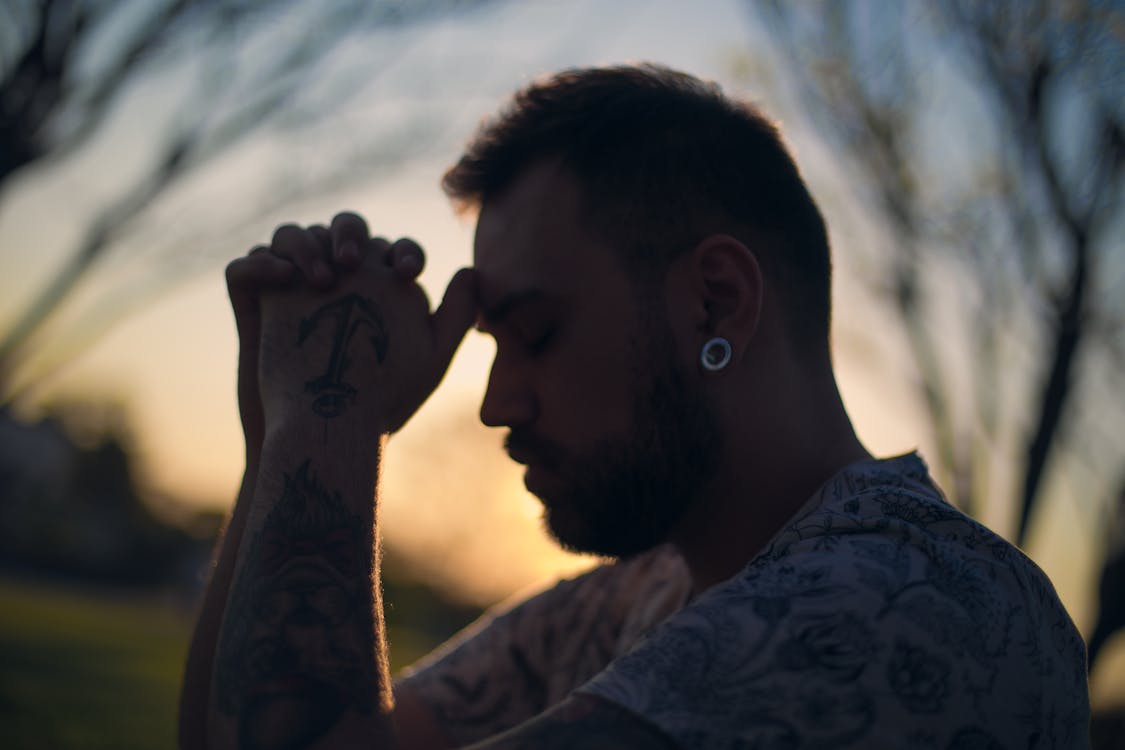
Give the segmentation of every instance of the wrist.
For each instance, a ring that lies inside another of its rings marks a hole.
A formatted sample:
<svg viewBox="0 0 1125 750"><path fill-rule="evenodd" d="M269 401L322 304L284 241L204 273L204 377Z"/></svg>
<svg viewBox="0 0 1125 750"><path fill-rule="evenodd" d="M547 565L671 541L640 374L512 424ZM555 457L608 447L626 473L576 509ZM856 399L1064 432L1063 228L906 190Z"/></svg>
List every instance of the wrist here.
<svg viewBox="0 0 1125 750"><path fill-rule="evenodd" d="M263 443L256 481L257 513L267 512L274 502L284 494L287 480L304 467L350 503L359 502L359 506L368 506L372 503L384 437L352 420L333 421L298 412L287 412L285 417L270 423Z"/></svg>
<svg viewBox="0 0 1125 750"><path fill-rule="evenodd" d="M305 402L295 400L281 408L266 412L262 447L282 441L287 442L299 441L323 447L346 445L361 449L366 446L378 446L387 432L381 428L381 421L369 415L351 411L328 419L313 412Z"/></svg>

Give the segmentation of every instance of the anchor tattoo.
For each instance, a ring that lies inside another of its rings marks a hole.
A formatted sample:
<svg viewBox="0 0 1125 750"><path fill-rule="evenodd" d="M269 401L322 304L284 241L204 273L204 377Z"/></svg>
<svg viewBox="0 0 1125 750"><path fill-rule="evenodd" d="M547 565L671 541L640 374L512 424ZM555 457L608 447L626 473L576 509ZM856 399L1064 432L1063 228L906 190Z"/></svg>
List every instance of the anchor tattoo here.
<svg viewBox="0 0 1125 750"><path fill-rule="evenodd" d="M302 320L299 327L298 347L302 345L311 333L316 330L325 317L335 318L335 332L333 345L326 372L305 383L305 391L316 395L312 407L315 413L325 418L333 418L340 415L355 398L357 389L343 379L351 361L348 352L353 338L361 327L371 328L368 339L375 352L378 362L382 363L386 354L388 339L383 318L377 306L370 300L353 293L322 306L309 317Z"/></svg>

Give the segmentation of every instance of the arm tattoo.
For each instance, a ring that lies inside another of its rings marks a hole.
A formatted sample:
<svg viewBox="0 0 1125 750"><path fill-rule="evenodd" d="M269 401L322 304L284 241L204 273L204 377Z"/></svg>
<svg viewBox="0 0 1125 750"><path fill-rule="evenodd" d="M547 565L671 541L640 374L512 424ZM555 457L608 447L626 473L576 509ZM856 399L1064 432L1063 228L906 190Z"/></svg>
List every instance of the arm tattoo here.
<svg viewBox="0 0 1125 750"><path fill-rule="evenodd" d="M570 697L545 713L495 738L472 746L471 750L611 750L623 748L638 750L675 750L676 745L661 731L638 716L610 702L591 696L578 694Z"/></svg>
<svg viewBox="0 0 1125 750"><path fill-rule="evenodd" d="M331 353L324 373L306 383L305 391L315 395L312 410L321 417L332 418L340 415L355 398L356 388L344 380L344 375L351 362L348 353L352 340L361 327L370 328L368 339L380 364L384 361L389 341L383 317L377 305L371 300L353 293L322 306L309 317L302 320L299 327L298 347L320 326L322 320L327 317L334 318L335 328Z"/></svg>
<svg viewBox="0 0 1125 750"><path fill-rule="evenodd" d="M329 492L311 472L307 459L292 476L285 474L282 495L249 545L246 564L232 592L215 670L219 711L236 720L239 748L302 748L332 728L348 711L371 714L377 693L376 651L371 616L374 601L367 558L373 543L371 526L346 509L338 492Z"/></svg>

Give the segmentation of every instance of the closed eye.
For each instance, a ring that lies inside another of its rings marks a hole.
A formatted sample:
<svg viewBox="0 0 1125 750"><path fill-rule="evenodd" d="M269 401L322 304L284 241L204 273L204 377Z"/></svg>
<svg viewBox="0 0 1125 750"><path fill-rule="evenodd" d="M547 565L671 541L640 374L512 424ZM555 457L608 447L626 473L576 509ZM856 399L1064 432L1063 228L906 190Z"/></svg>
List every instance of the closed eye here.
<svg viewBox="0 0 1125 750"><path fill-rule="evenodd" d="M480 309L476 325L477 330L492 336L498 344L509 343L531 357L544 352L554 341L557 328L558 301L539 289L527 289L509 294L492 307Z"/></svg>
<svg viewBox="0 0 1125 750"><path fill-rule="evenodd" d="M548 329L547 331L536 336L527 341L525 338L525 348L531 355L538 355L544 352L554 338L554 329Z"/></svg>

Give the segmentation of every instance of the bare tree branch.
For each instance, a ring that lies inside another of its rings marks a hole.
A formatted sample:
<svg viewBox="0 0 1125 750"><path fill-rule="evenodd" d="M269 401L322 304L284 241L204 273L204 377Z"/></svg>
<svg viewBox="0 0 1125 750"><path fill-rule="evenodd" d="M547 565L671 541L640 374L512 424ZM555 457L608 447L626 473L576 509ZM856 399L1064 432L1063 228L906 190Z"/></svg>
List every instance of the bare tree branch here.
<svg viewBox="0 0 1125 750"><path fill-rule="evenodd" d="M164 71L196 69L194 86L181 87L167 133L144 173L104 205L91 220L78 245L0 337L0 404L15 396L5 392L28 357L32 338L70 297L72 292L169 191L245 144L251 136L289 124L310 124L340 107L361 88L336 88L332 106L294 118L301 98L313 86L321 64L348 38L483 6L488 0L429 0L411 3L350 0L317 8L287 0L268 0L254 4L225 0L172 1L162 4L56 0L35 5L27 23L28 39L21 55L0 77L0 133L11 146L0 160L0 193L26 165L63 165L83 146L96 137L119 101L146 75L153 75L153 60L163 60ZM301 13L290 20L300 34L247 51L248 44L273 18ZM89 50L97 41L106 46L107 24L130 12L132 21L98 65L89 60ZM371 66L365 82L375 79L384 66ZM414 137L424 139L429 128L416 127ZM399 148L403 159L413 152L408 146Z"/></svg>
<svg viewBox="0 0 1125 750"><path fill-rule="evenodd" d="M825 4L753 3L771 25L803 102L819 129L844 156L891 241L881 290L907 336L941 465L954 479L954 498L966 510L977 506L988 455L1022 453L1010 500L1017 521L1013 536L1022 545L1062 451L1076 452L1094 477L1105 476L1119 468L1119 441L1092 437L1119 431L1125 418L1119 398L1104 395L1125 391L1120 328L1125 316L1125 299L1106 278L1122 274L1119 231L1125 193L1125 46L1114 30L1125 26L1125 11L1111 4L1038 0L940 0L920 8L841 0ZM966 127L959 140L983 171L953 170L932 158L934 132ZM969 115L931 111L917 94L924 86L942 91L968 109L979 107L984 127ZM944 297L944 305L972 305L963 331L953 331L930 301ZM935 257L958 272L961 289L943 287L925 271ZM1017 330L1026 341L1019 366L1005 360ZM931 71L947 65L945 84ZM956 390L966 369L968 391Z"/></svg>

